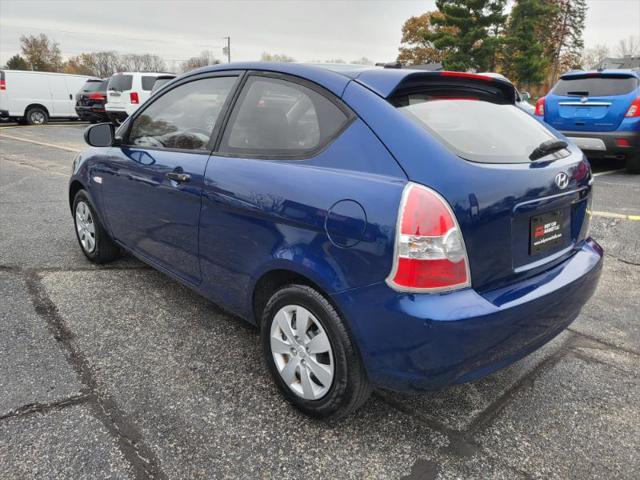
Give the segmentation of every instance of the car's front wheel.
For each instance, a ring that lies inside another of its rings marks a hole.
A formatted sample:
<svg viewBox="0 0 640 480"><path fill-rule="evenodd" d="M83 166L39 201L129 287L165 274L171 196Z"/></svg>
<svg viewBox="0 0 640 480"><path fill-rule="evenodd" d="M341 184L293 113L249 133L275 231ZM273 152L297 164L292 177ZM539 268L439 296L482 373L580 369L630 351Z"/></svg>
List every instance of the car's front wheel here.
<svg viewBox="0 0 640 480"><path fill-rule="evenodd" d="M84 254L90 261L100 264L109 262L115 259L120 255L120 251L118 247L109 237L99 220L96 214L95 209L84 190L80 190L75 196L73 206L74 222L77 240Z"/></svg>
<svg viewBox="0 0 640 480"><path fill-rule="evenodd" d="M295 406L310 416L326 418L340 418L354 411L367 400L370 394L370 389L363 363L344 323L330 302L313 288L303 285L290 285L279 290L271 298L264 309L261 326L261 335L265 360L272 375L281 392Z"/></svg>

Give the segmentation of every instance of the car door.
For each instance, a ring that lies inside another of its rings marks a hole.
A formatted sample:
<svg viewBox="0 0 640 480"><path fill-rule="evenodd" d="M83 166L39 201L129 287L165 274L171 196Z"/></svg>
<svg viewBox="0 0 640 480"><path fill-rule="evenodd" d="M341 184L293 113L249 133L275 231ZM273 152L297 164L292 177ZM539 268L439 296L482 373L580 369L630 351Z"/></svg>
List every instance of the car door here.
<svg viewBox="0 0 640 480"><path fill-rule="evenodd" d="M210 138L217 128L220 115L238 78L237 74L228 73L221 75L195 79L178 85L157 98L131 119L120 146L112 148L102 171L102 193L107 219L112 235L129 249L193 284L198 284L201 278L198 255L198 231L203 177L210 151Z"/></svg>
<svg viewBox="0 0 640 480"><path fill-rule="evenodd" d="M316 253L332 248L325 233L326 211L338 200L356 192L360 182L334 168L318 168L317 155L326 154L324 167L337 157L336 151L326 152L325 148L343 132L356 116L338 99L300 80L255 73L248 76L219 141L219 148L210 159L205 176L200 231L200 249L204 288L215 302L235 311L241 311L245 297L251 290L251 280L262 265L277 257L307 256L307 262L314 262L312 250ZM363 213L355 207L353 217L341 224L347 229L354 225L360 234L363 230ZM340 155L351 156L348 144L343 142L339 147ZM362 152L371 153L368 142L357 147Z"/></svg>
<svg viewBox="0 0 640 480"><path fill-rule="evenodd" d="M69 94L69 91L64 76L60 75L48 75L48 83L52 109L49 114L52 116L69 116L76 115L71 113L73 109L73 96Z"/></svg>

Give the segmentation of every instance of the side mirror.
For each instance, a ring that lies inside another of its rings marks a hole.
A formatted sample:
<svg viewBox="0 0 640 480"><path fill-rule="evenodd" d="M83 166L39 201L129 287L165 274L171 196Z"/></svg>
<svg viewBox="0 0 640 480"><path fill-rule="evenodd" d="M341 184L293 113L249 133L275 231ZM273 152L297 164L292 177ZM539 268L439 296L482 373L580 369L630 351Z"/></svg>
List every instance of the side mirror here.
<svg viewBox="0 0 640 480"><path fill-rule="evenodd" d="M109 123L101 123L99 124L93 125L87 128L84 133L84 138L86 143L91 146L98 147L108 147L114 145L115 133L113 124Z"/></svg>
<svg viewBox="0 0 640 480"><path fill-rule="evenodd" d="M531 96L529 92L521 92L520 94L523 102L524 100L525 102L529 101L531 98Z"/></svg>

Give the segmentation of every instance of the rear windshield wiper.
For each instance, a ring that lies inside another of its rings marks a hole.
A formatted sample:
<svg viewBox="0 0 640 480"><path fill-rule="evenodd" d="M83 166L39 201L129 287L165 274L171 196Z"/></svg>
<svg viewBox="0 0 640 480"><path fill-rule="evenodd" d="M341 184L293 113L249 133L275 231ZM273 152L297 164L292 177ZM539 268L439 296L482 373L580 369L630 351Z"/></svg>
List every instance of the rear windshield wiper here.
<svg viewBox="0 0 640 480"><path fill-rule="evenodd" d="M568 94L566 95L575 96L589 96L589 92L587 91L570 91L566 93Z"/></svg>
<svg viewBox="0 0 640 480"><path fill-rule="evenodd" d="M530 154L529 159L533 161L537 160L545 156L565 148L569 145L566 141L556 139L554 140L549 140L542 143Z"/></svg>

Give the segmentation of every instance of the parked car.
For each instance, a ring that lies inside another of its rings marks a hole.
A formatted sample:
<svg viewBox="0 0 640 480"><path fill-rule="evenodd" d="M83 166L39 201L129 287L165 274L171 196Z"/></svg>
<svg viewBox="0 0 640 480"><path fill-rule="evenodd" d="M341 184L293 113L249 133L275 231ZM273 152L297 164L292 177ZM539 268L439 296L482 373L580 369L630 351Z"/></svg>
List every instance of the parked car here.
<svg viewBox="0 0 640 480"><path fill-rule="evenodd" d="M172 80L176 78L176 75L170 74L165 74L167 75L158 76L155 81L152 88L151 93L151 95L155 94L160 88L168 83Z"/></svg>
<svg viewBox="0 0 640 480"><path fill-rule="evenodd" d="M67 118L78 119L75 109L74 95L91 77L86 76L44 72L9 70L0 70L0 117L7 118L32 125L46 124L50 118Z"/></svg>
<svg viewBox="0 0 640 480"><path fill-rule="evenodd" d="M536 105L536 115L561 132L577 145L591 158L614 158L626 162L626 169L632 173L640 173L640 72L631 70L603 70L587 72L582 71L566 73L545 97L539 99Z"/></svg>
<svg viewBox="0 0 640 480"><path fill-rule="evenodd" d="M89 121L93 123L109 121L105 111L106 97L106 92L108 79L88 79L82 88L76 95L76 103L75 110L78 116L82 120Z"/></svg>
<svg viewBox="0 0 640 480"><path fill-rule="evenodd" d="M109 80L107 87L107 96L106 111L108 118L116 124L120 123L138 109L141 104L150 97L152 88L157 78L167 74L150 72L121 72L113 75Z"/></svg>
<svg viewBox="0 0 640 480"><path fill-rule="evenodd" d="M548 342L571 323L597 286L604 252L588 235L592 177L585 154L516 106L514 86L502 80L474 74L363 67L339 71L299 64L259 63L220 65L184 75L156 94L116 131L111 123L89 127L84 136L91 148L75 158L68 194L80 248L92 263L111 262L122 248L260 328L265 361L283 396L308 415L340 417L354 410L365 401L372 387L418 391L474 380L512 363Z"/></svg>
<svg viewBox="0 0 640 480"><path fill-rule="evenodd" d="M535 108L529 101L531 97L529 92L521 92L514 86L516 93L516 106L517 106L526 112L533 115L535 112ZM498 78L512 83L508 78L503 75L499 73L493 72L485 72L480 74L483 75L490 76L493 78Z"/></svg>

